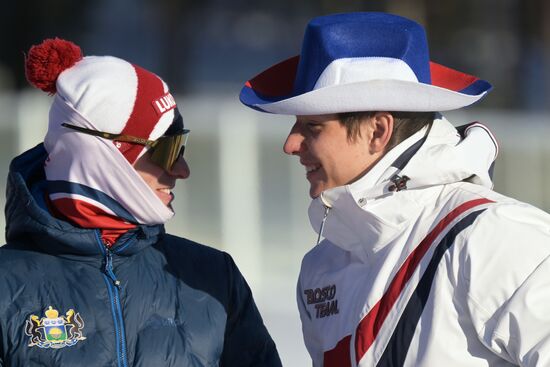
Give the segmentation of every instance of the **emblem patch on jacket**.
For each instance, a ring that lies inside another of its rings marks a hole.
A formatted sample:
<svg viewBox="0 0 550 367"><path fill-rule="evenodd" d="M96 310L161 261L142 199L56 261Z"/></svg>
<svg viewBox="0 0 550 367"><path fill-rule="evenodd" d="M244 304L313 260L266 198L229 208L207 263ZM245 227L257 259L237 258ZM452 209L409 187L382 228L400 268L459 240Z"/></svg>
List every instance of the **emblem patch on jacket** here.
<svg viewBox="0 0 550 367"><path fill-rule="evenodd" d="M60 316L58 311L50 306L45 312L45 317L40 318L35 315L30 315L25 325L25 334L30 337L29 347L37 346L41 348L52 348L57 349L75 345L79 341L86 339L82 333L84 326L84 322L79 313L75 313L74 309L69 309L64 316Z"/></svg>

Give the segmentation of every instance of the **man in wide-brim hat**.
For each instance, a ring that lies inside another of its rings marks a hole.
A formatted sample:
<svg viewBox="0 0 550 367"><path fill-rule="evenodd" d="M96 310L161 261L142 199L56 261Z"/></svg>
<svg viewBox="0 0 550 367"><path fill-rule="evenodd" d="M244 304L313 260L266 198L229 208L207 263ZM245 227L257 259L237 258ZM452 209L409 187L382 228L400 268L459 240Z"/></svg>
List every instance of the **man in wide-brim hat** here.
<svg viewBox="0 0 550 367"><path fill-rule="evenodd" d="M301 55L282 61L248 81L239 95L245 105L264 112L297 116L283 148L286 154L296 155L305 169L312 199L309 211L310 222L319 235L318 244L304 256L299 277L297 295L305 342L315 366L545 366L550 365L550 282L550 215L493 191L491 173L499 147L487 127L475 122L455 128L439 112L463 108L482 99L492 87L488 82L430 61L424 28L411 20L384 13L352 13L317 17L307 25Z"/></svg>

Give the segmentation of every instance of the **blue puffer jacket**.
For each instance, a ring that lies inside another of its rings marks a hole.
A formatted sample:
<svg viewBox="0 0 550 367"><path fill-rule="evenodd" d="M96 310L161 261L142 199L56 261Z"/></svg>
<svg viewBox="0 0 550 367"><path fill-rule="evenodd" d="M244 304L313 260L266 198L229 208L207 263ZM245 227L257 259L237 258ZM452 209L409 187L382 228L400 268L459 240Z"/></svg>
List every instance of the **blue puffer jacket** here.
<svg viewBox="0 0 550 367"><path fill-rule="evenodd" d="M0 366L281 366L275 346L262 321L248 286L228 254L178 237L165 234L163 226L141 226L127 233L109 251L101 244L98 231L81 229L53 217L39 205L40 195L30 194L44 179L42 166L47 153L39 146L13 160L8 179L6 213L6 245L0 248Z"/></svg>

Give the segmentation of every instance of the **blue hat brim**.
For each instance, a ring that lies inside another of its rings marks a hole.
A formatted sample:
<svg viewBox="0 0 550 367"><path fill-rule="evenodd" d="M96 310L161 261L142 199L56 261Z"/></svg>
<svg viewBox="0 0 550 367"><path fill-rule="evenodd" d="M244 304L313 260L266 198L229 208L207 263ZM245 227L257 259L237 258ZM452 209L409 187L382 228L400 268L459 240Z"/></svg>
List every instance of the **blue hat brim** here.
<svg viewBox="0 0 550 367"><path fill-rule="evenodd" d="M388 79L384 85L388 88L392 85L396 88L401 87L406 83L406 90L415 93L415 83L419 92L423 92L430 101L411 106L410 101L400 101L394 98L390 101L375 105L367 103L363 107L354 103L346 104L345 95L346 84L342 85L327 87L302 93L294 93L294 87L299 61L299 56L294 56L267 69L250 80L243 87L240 94L240 101L249 107L262 112L293 115L304 114L314 114L378 110L408 111L444 111L458 109L473 104L485 96L493 88L489 83L476 77L430 61L431 84L407 82ZM315 106L311 98L322 89L327 93L333 93L335 99L340 102L341 107L335 106L325 107L321 105ZM380 88L380 80L373 81L362 81L347 85L350 89L361 91L360 83L368 95L368 89L374 87ZM310 95L304 99L304 108L299 107L300 96ZM386 94L392 94L390 90Z"/></svg>

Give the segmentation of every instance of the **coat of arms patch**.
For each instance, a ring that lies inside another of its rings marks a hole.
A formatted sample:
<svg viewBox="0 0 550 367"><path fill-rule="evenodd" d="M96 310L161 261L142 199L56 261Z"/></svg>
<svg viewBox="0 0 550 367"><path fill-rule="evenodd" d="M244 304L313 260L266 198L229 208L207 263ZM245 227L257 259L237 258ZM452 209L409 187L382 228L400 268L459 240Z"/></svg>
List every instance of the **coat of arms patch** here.
<svg viewBox="0 0 550 367"><path fill-rule="evenodd" d="M79 341L86 339L82 334L82 330L84 326L84 322L79 313L75 313L74 309L69 309L64 316L60 316L58 311L50 306L45 312L45 317L40 318L35 315L30 315L25 325L25 334L30 337L29 347L37 346L41 348L53 348L57 349L74 345Z"/></svg>

